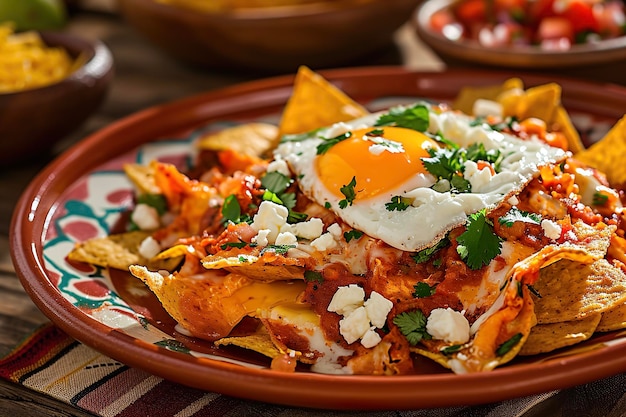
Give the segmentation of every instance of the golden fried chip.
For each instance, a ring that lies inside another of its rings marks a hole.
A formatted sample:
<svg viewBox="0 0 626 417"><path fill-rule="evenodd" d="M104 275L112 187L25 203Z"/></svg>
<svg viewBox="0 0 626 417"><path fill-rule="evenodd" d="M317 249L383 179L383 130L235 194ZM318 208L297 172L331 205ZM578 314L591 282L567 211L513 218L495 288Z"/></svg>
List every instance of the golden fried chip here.
<svg viewBox="0 0 626 417"><path fill-rule="evenodd" d="M564 134L568 143L568 150L575 154L585 149L578 131L573 124L567 111L561 104L557 108L555 115L554 124L556 129Z"/></svg>
<svg viewBox="0 0 626 417"><path fill-rule="evenodd" d="M267 123L255 122L257 123L249 123L228 128L216 133L207 134L199 138L197 142L197 148L216 151L229 149L245 155L262 156L277 145L279 137L277 126Z"/></svg>
<svg viewBox="0 0 626 417"><path fill-rule="evenodd" d="M231 345L254 351L270 358L278 357L281 353L280 350L276 348L269 334L266 332L264 333L258 333L245 336L231 337L227 337L217 340L214 344L217 346L226 346Z"/></svg>
<svg viewBox="0 0 626 417"><path fill-rule="evenodd" d="M538 324L544 324L578 320L596 313L600 313L620 304L626 303L626 274L602 258L588 265L582 265L578 262L563 260L543 269L538 280L534 286L541 298L535 298L535 310Z"/></svg>
<svg viewBox="0 0 626 417"><path fill-rule="evenodd" d="M135 186L140 194L161 194L161 190L156 184L154 176L154 166L149 164L149 166L138 164L125 164L123 168L127 176Z"/></svg>
<svg viewBox="0 0 626 417"><path fill-rule="evenodd" d="M606 332L623 329L626 329L626 302L618 304L604 311L601 318L596 331L601 332Z"/></svg>
<svg viewBox="0 0 626 417"><path fill-rule="evenodd" d="M626 155L626 116L624 116L613 127L602 140L594 144L587 149L579 152L575 155L576 159L593 167L605 173L609 182L614 186L621 186L626 185L626 169L624 169L624 159Z"/></svg>
<svg viewBox="0 0 626 417"><path fill-rule="evenodd" d="M252 281L243 275L235 274L224 274L219 271L208 271L202 275L198 274L188 277L178 273L166 274L150 271L143 266L132 265L128 268L132 274L143 281L157 297L168 314L194 336L209 340L214 340L228 335L237 323L247 315L254 316L260 310L284 303L294 303L306 286L303 281L261 283Z"/></svg>
<svg viewBox="0 0 626 417"><path fill-rule="evenodd" d="M321 76L305 66L300 66L294 82L293 92L283 112L279 126L280 135L302 133L343 121L351 120L368 114L367 110Z"/></svg>
<svg viewBox="0 0 626 417"><path fill-rule="evenodd" d="M231 272L240 274L256 281L268 281L268 282L280 280L304 279L304 268L295 264L298 260L295 258L281 258L286 263L280 264L267 263L264 258L251 255L241 255L228 257L210 256L205 257L202 261L203 267L207 269L223 269Z"/></svg>
<svg viewBox="0 0 626 417"><path fill-rule="evenodd" d="M596 330L602 314L591 314L579 320L544 324L539 324L532 328L529 336L519 352L520 355L533 355L552 351L559 348L574 345L590 338Z"/></svg>
<svg viewBox="0 0 626 417"><path fill-rule="evenodd" d="M148 265L150 268L171 270L179 264L181 259L180 257L172 257L165 259L158 259L152 260L144 258L139 252L139 248L144 239L151 235L149 232L141 231L133 231L119 234L113 234L105 237L95 238L76 244L72 251L68 255L68 259L72 261L84 262L99 266L125 270L132 264L139 264Z"/></svg>
<svg viewBox="0 0 626 417"><path fill-rule="evenodd" d="M498 101L498 97L505 91L514 90L519 91L523 89L523 84L520 78L511 78L498 85L493 85L476 87L472 86L462 88L453 103L452 108L460 111L466 114L472 114L474 103L479 99Z"/></svg>
<svg viewBox="0 0 626 417"><path fill-rule="evenodd" d="M533 117L543 120L548 123L554 120L557 110L560 105L561 93L561 86L555 83L549 83L527 89L524 96L518 102L517 109L515 115L521 120Z"/></svg>

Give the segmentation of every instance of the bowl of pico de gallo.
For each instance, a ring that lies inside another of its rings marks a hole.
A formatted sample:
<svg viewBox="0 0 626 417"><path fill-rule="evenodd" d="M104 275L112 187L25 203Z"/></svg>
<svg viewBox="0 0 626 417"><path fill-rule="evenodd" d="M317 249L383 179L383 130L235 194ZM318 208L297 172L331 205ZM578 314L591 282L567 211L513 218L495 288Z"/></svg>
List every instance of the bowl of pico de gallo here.
<svg viewBox="0 0 626 417"><path fill-rule="evenodd" d="M626 6L622 0L425 0L417 10L412 21L420 38L442 57L488 65L523 68L561 68L621 61L626 61Z"/></svg>

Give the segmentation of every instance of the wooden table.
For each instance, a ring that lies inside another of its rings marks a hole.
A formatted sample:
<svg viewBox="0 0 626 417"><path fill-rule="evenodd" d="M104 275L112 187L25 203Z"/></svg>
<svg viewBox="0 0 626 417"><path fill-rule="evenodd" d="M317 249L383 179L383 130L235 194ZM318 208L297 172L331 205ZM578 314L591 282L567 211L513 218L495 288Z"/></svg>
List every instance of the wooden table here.
<svg viewBox="0 0 626 417"><path fill-rule="evenodd" d="M13 208L20 194L37 172L56 155L90 133L116 120L141 109L204 91L226 86L255 78L254 74L221 74L188 67L169 58L156 49L130 28L115 14L79 11L72 18L67 30L89 38L102 39L112 51L116 65L116 75L108 97L99 112L92 117L75 133L69 137L50 155L34 156L31 161L0 171L0 357L9 353L16 344L48 320L35 306L23 290L13 269L9 253L9 227ZM0 380L0 416L85 416L89 414L19 386ZM387 53L370 58L367 64L400 64L412 69L431 70L444 69L444 63L415 37L408 25L398 31L394 46ZM608 66L599 73L592 69L575 69L566 74L607 81L626 83L625 64L621 66Z"/></svg>

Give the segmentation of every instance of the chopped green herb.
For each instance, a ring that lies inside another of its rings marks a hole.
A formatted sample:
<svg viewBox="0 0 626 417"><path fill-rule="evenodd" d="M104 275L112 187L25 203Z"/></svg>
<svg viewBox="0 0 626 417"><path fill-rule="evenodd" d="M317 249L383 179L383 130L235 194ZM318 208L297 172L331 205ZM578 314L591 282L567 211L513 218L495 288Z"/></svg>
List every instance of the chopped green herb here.
<svg viewBox="0 0 626 417"><path fill-rule="evenodd" d="M239 262L243 263L245 262L249 262L249 259L245 256L242 255L238 257Z"/></svg>
<svg viewBox="0 0 626 417"><path fill-rule="evenodd" d="M260 255L262 255L267 252L273 252L280 255L283 255L287 253L289 249L294 248L297 246L295 245L267 245L260 251Z"/></svg>
<svg viewBox="0 0 626 417"><path fill-rule="evenodd" d="M224 244L223 244L219 247L223 250L227 250L229 248L236 248L240 249L243 248L248 245L248 243L244 241L239 241L241 242L228 242Z"/></svg>
<svg viewBox="0 0 626 417"><path fill-rule="evenodd" d="M320 130L321 128L310 131L297 134L290 134L284 135L282 136L280 141L281 143L292 142L301 142L309 139L315 137Z"/></svg>
<svg viewBox="0 0 626 417"><path fill-rule="evenodd" d="M426 131L429 126L429 112L427 107L422 104L417 104L413 106L406 108L400 106L389 109L389 113L381 115L376 122L374 126L385 126L394 125L394 126L407 128L422 132Z"/></svg>
<svg viewBox="0 0 626 417"><path fill-rule="evenodd" d="M486 215L486 210L484 209L470 216L466 225L466 231L457 238L457 242L459 243L458 252L461 257L471 269L476 270L488 264L497 256L501 253L502 239L494 233L491 223Z"/></svg>
<svg viewBox="0 0 626 417"><path fill-rule="evenodd" d="M427 340L432 339L431 335L426 332L426 318L421 310L414 310L412 311L404 312L394 317L393 322L398 327L400 331L407 339L410 344L414 346L418 344L422 339Z"/></svg>
<svg viewBox="0 0 626 417"><path fill-rule="evenodd" d="M512 227L515 222L522 222L540 225L542 218L540 214L532 213L519 210L517 207L512 207L506 214L498 219L500 224L508 227Z"/></svg>
<svg viewBox="0 0 626 417"><path fill-rule="evenodd" d="M304 273L304 275L305 281L310 282L314 282L323 283L324 279L322 273L317 271L307 270Z"/></svg>
<svg viewBox="0 0 626 417"><path fill-rule="evenodd" d="M357 240L361 238L363 236L363 232L353 229L351 230L346 232L345 231L343 235L346 242L350 242L353 239Z"/></svg>
<svg viewBox="0 0 626 417"><path fill-rule="evenodd" d="M239 203L235 195L230 195L225 198L221 211L223 218L227 221L235 223L239 223L241 215L241 208Z"/></svg>
<svg viewBox="0 0 626 417"><path fill-rule="evenodd" d="M512 337L511 338L500 345L495 352L497 356L502 356L509 352L513 347L519 343L523 336L522 333L518 333Z"/></svg>
<svg viewBox="0 0 626 417"><path fill-rule="evenodd" d="M317 146L316 150L317 156L326 153L330 148L343 141L351 137L353 133L349 132L346 132L342 134L332 138L322 138L323 142Z"/></svg>
<svg viewBox="0 0 626 417"><path fill-rule="evenodd" d="M446 356L451 355L460 351L463 347L463 345L450 345L452 346L447 346L441 349L440 352Z"/></svg>
<svg viewBox="0 0 626 417"><path fill-rule="evenodd" d="M156 209L159 215L163 215L167 210L167 202L165 198L162 194L142 194L137 197L137 204L145 204L152 207Z"/></svg>
<svg viewBox="0 0 626 417"><path fill-rule="evenodd" d="M385 203L386 210L389 211L403 211L407 209L410 205L410 199L404 197L398 196L393 196L390 203Z"/></svg>
<svg viewBox="0 0 626 417"><path fill-rule="evenodd" d="M265 201L270 201L280 205L284 205L283 200L275 193L269 190L265 190L262 196L262 200Z"/></svg>
<svg viewBox="0 0 626 417"><path fill-rule="evenodd" d="M364 134L367 136L382 136L384 133L384 129L374 129Z"/></svg>
<svg viewBox="0 0 626 417"><path fill-rule="evenodd" d="M419 264L428 261L432 256L435 253L439 250L447 246L449 242L448 238L444 238L439 241L434 245L428 248L426 248L418 252L414 255L412 257L415 262Z"/></svg>
<svg viewBox="0 0 626 417"><path fill-rule="evenodd" d="M353 202L356 197L356 192L354 188L356 185L356 178L352 176L352 180L348 184L341 187L340 190L342 194L347 198L339 201L339 206L343 209L347 207L348 205L352 205Z"/></svg>
<svg viewBox="0 0 626 417"><path fill-rule="evenodd" d="M276 194L280 194L284 192L292 183L292 179L281 173L277 171L273 171L265 174L261 179L261 183L262 187Z"/></svg>
<svg viewBox="0 0 626 417"><path fill-rule="evenodd" d="M418 298L425 298L431 296L435 294L437 285L430 286L424 282L418 282L414 287L413 297Z"/></svg>
<svg viewBox="0 0 626 417"><path fill-rule="evenodd" d="M330 209L332 207L330 202L326 201L324 205L324 206L326 209Z"/></svg>
<svg viewBox="0 0 626 417"><path fill-rule="evenodd" d="M607 204L608 200L608 195L600 192L595 192L592 199L592 204L596 206L604 206Z"/></svg>

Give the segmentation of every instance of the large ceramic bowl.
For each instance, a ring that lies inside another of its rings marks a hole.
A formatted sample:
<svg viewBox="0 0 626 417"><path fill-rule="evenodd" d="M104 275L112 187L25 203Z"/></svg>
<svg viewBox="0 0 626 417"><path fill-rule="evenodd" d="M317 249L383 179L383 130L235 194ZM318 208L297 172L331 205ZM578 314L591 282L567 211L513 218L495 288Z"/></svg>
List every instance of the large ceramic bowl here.
<svg viewBox="0 0 626 417"><path fill-rule="evenodd" d="M40 35L48 46L64 47L74 59L80 57L83 64L61 81L43 87L0 94L0 165L15 164L50 150L59 141L79 127L103 102L113 75L113 58L108 48L101 42L87 40L65 33L45 32Z"/></svg>
<svg viewBox="0 0 626 417"><path fill-rule="evenodd" d="M267 359L248 351L215 348L211 343L187 337L176 331L176 323L141 282L124 272L71 264L66 257L76 241L109 233L132 204L133 187L122 170L125 162L145 163L155 158L182 165L188 162L194 139L200 134L251 121L277 122L292 90L293 76L284 76L261 80L210 92L146 110L120 120L76 144L41 172L25 191L14 212L10 241L14 265L23 285L38 307L56 324L71 336L121 362L177 382L198 388L261 401L309 407L341 409L412 409L484 403L572 386L626 371L626 331L599 334L581 344L545 355L521 358L490 372L456 375L427 360L421 361L416 374L388 377L381 376L316 374L303 369L291 373L272 371ZM326 71L325 77L362 104L373 110L423 97L439 101L453 100L463 86L493 85L513 76L522 76L527 87L556 81L563 87L563 103L575 120L584 122L585 133L612 126L626 110L626 88L612 88L575 80L508 73L481 72L464 70L430 73L410 72L398 67L366 68Z"/></svg>
<svg viewBox="0 0 626 417"><path fill-rule="evenodd" d="M345 65L376 51L392 46L392 35L403 23L407 22L420 0L331 0L310 4L243 9L226 12L205 13L161 3L154 0L118 0L119 10L129 24L168 54L185 62L211 68L271 72L294 72L300 64L316 68Z"/></svg>
<svg viewBox="0 0 626 417"><path fill-rule="evenodd" d="M626 36L608 39L592 43L572 45L569 49L559 51L543 50L536 46L517 46L485 47L475 41L467 40L451 40L433 30L430 24L430 20L433 14L454 4L459 0L427 0L420 5L411 20L419 37L446 61L485 64L491 66L531 69L543 69L570 68L582 66L591 66L611 62L626 61Z"/></svg>

